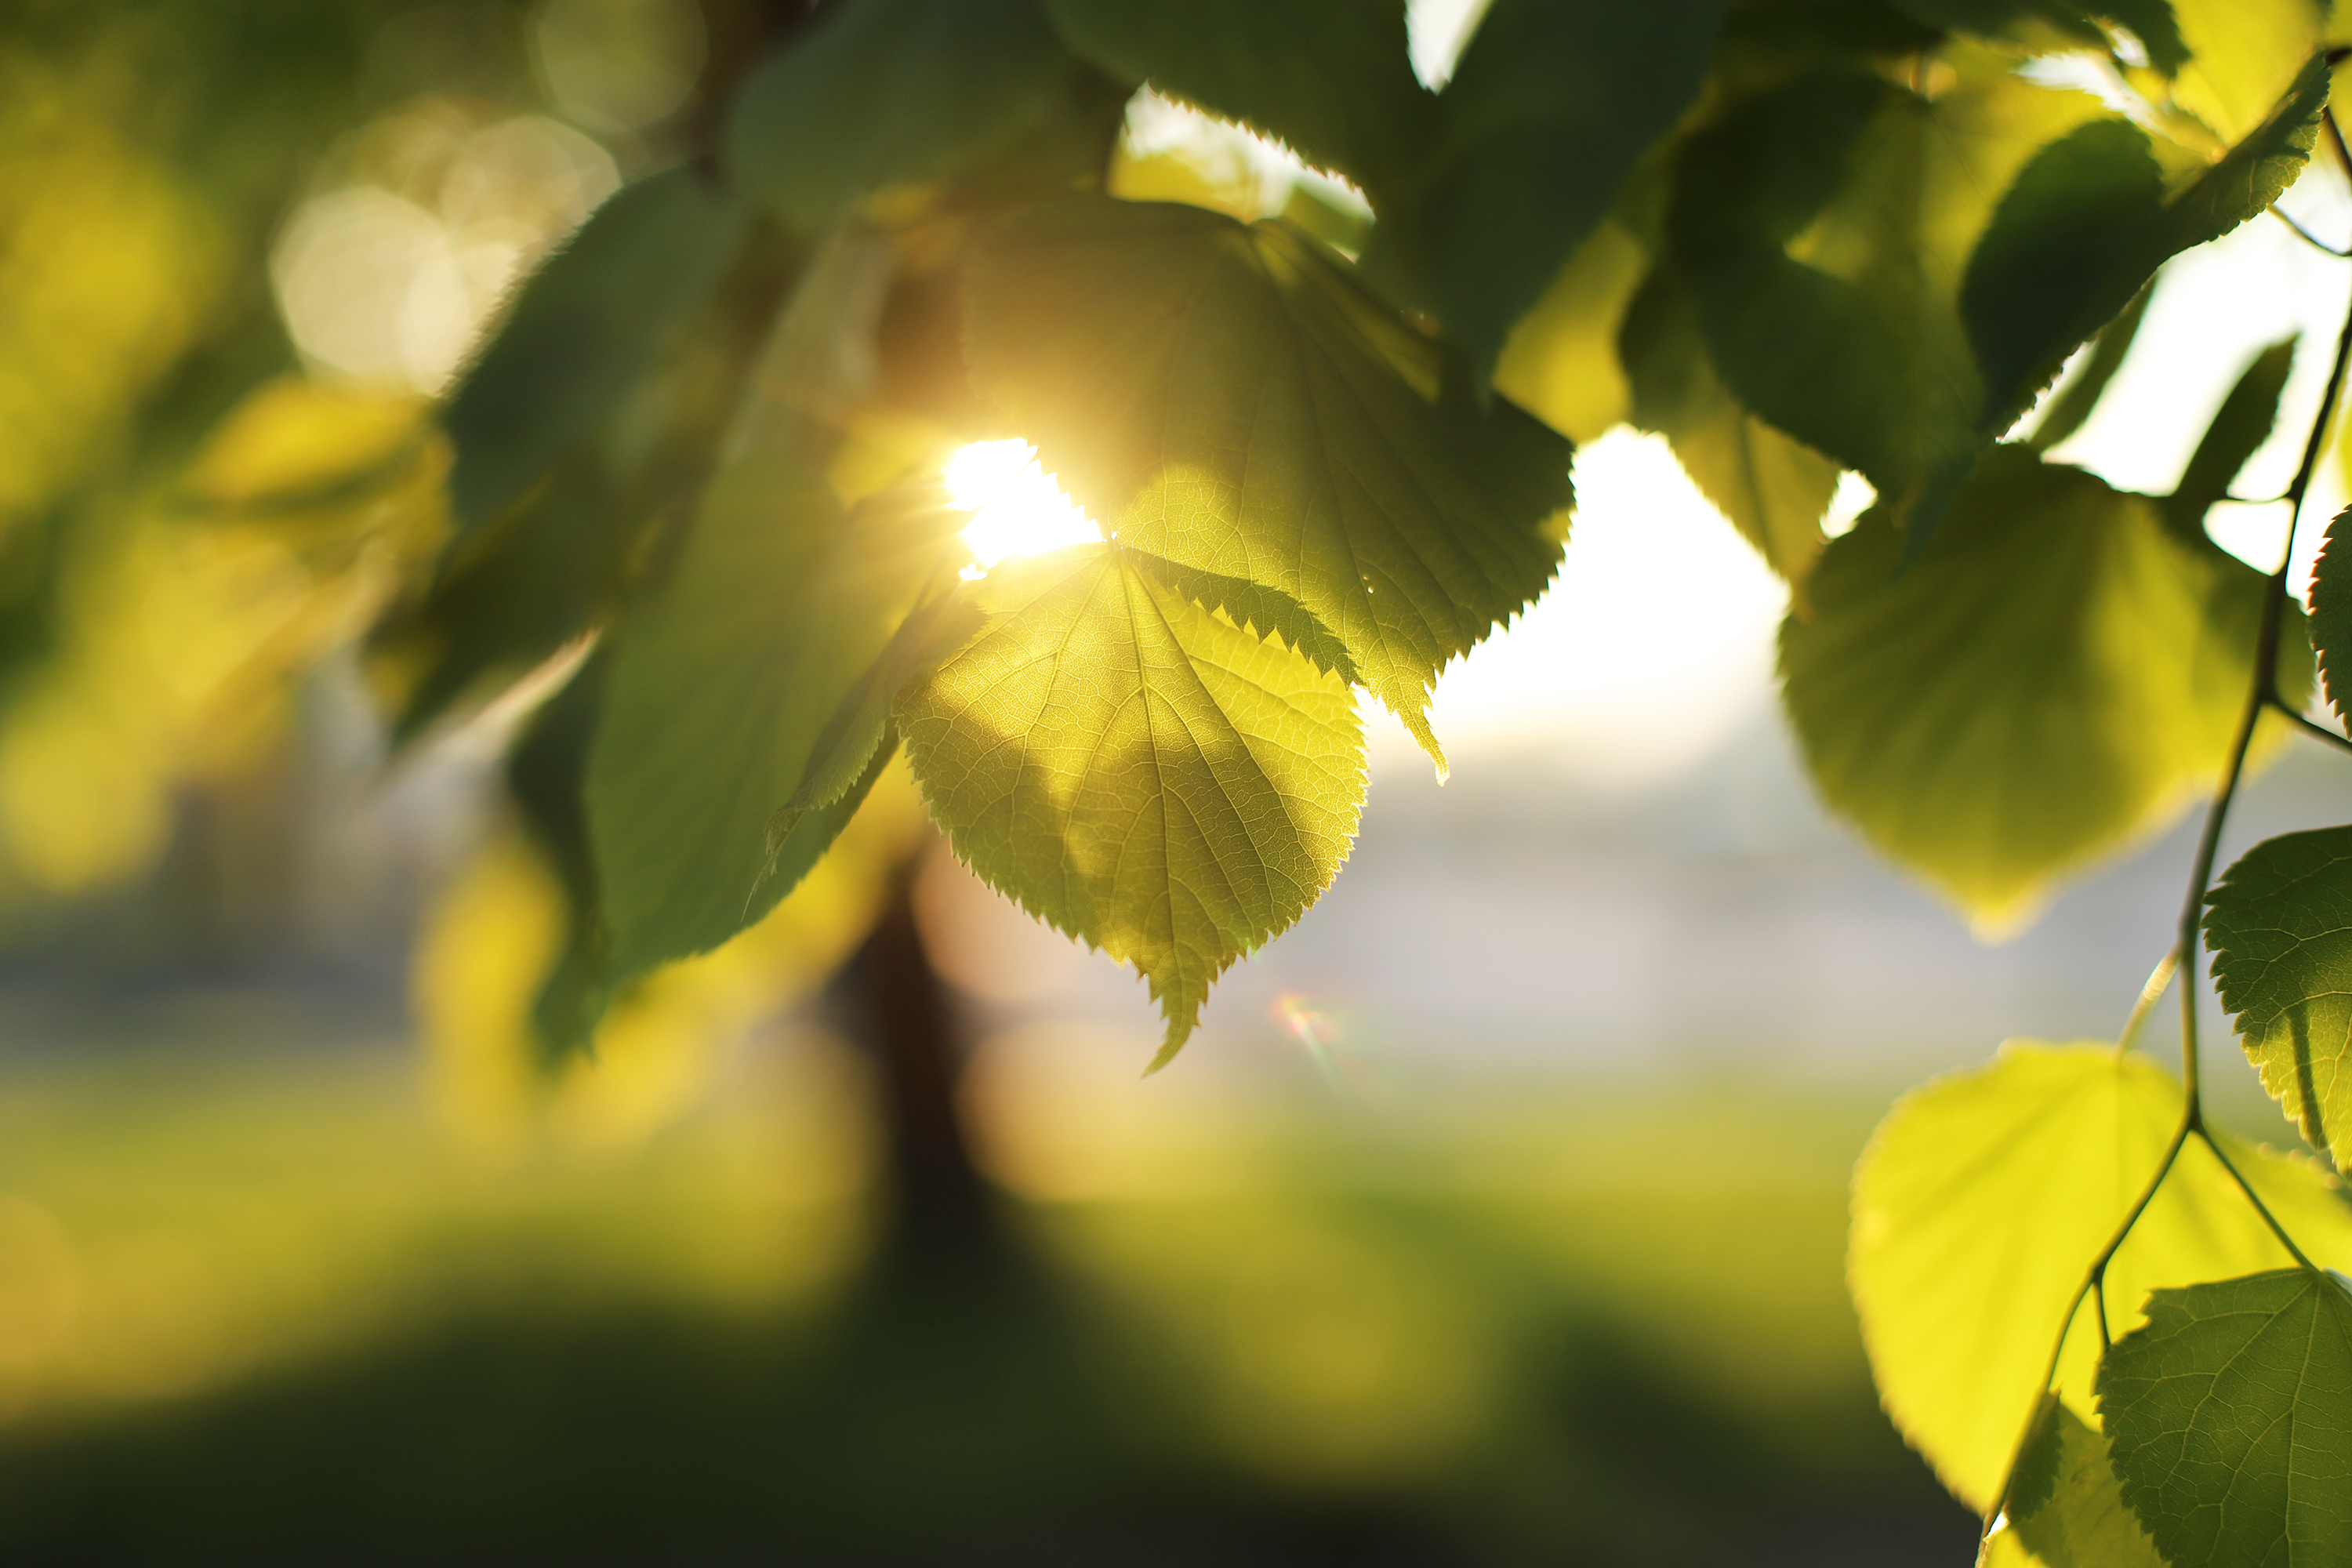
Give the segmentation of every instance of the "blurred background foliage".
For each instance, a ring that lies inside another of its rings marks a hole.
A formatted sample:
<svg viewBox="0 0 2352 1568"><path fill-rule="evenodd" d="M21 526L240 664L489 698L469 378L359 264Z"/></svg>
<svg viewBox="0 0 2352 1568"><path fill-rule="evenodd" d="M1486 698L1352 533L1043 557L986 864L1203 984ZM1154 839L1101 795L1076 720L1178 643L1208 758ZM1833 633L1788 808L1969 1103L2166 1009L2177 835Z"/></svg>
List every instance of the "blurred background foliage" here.
<svg viewBox="0 0 2352 1568"><path fill-rule="evenodd" d="M1381 1026L1284 993L1239 1065L1131 1085L1132 1053L1020 1012L1072 953L1021 933L931 843L910 782L887 777L830 858L758 928L621 998L586 1054L543 1071L532 1011L568 941L562 872L495 787L508 741L583 649L394 751L382 718L420 679L414 648L363 634L413 596L450 526L434 406L516 278L617 187L707 152L728 85L807 9L788 0L541 0L531 6L366 0L21 0L0 9L0 1548L14 1562L270 1556L690 1561L800 1551L818 1561L1957 1563L1975 1531L1879 1416L1840 1280L1846 1170L1904 1062L1801 1089L1596 1074L1441 1096L1377 1049ZM908 1242L908 1128L868 1041L896 983L887 919L911 904L955 1015L998 1026L961 1092L985 1195L963 1251ZM1296 222L1352 249L1370 219L1360 195L1238 132L1148 93L1129 106L1111 188ZM1581 249L1503 353L1497 384L1580 440L1626 415L1613 343L1547 327L1633 292L1643 258L1612 221ZM1429 800L1397 789L1400 838L1455 862L1528 858L1520 843L1412 835ZM1759 1040L1780 1031L1731 959L1707 976ZM1456 784L1465 822L1507 837L1525 819ZM1745 775L1691 810L1715 831L1759 795ZM1557 988L1558 950L1511 952L1528 987ZM2146 961L2124 941L2119 1002ZM1638 989L1594 966L1591 994ZM1758 863L1810 865L1775 840Z"/></svg>

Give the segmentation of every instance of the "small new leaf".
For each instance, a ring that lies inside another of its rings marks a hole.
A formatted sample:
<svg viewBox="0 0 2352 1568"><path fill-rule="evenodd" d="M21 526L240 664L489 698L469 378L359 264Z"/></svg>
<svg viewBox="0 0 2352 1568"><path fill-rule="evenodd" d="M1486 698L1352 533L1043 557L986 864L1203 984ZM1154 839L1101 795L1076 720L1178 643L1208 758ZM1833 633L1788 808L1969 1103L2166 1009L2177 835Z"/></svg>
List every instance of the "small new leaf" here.
<svg viewBox="0 0 2352 1568"><path fill-rule="evenodd" d="M990 619L981 635L902 696L896 717L932 815L975 872L1040 918L1141 971L1168 1018L1155 1068L1171 1058L1193 1027L1212 982L1233 963L1294 922L1335 877L1351 844L1365 789L1361 730L1348 683L1279 643L1248 633L1169 587L1132 550L1115 543L1078 546L997 567L972 595Z"/></svg>
<svg viewBox="0 0 2352 1568"><path fill-rule="evenodd" d="M2086 1269L2153 1173L2182 1115L2179 1082L2144 1058L2096 1042L2065 1047L2011 1041L1990 1065L1941 1079L1901 1100L1874 1134L1855 1171L1848 1279L1878 1387L1891 1418L1955 1493L1973 1508L1989 1511L2042 1392L2042 1376ZM2105 1300L2118 1332L2148 1289L2252 1271L2287 1258L2210 1151L2192 1141L2108 1268ZM2312 1255L2339 1264L2352 1260L2352 1217L2332 1181L2310 1164L2261 1152L2221 1135L2230 1157ZM2055 1381L2063 1392L2090 1388L2100 1342L2087 1306L2074 1322Z"/></svg>
<svg viewBox="0 0 2352 1568"><path fill-rule="evenodd" d="M1279 223L1250 225L1185 205L1076 196L1016 214L982 241L971 269L967 345L976 383L1004 407L1065 486L1120 542L1187 568L1277 591L1330 631L1363 681L1443 763L1424 714L1435 672L1543 592L1559 559L1570 498L1568 443L1507 403L1476 408L1459 363L1364 291L1335 257Z"/></svg>
<svg viewBox="0 0 2352 1568"><path fill-rule="evenodd" d="M2114 1344L2098 1376L2099 1405L2123 1495L2168 1561L2210 1568L2312 1568L2352 1560L2352 1300L2339 1274L2285 1268L2153 1293L2146 1325Z"/></svg>
<svg viewBox="0 0 2352 1568"><path fill-rule="evenodd" d="M2210 896L2205 925L2217 987L2263 1084L2313 1148L2328 1151L2340 1167L2352 1163L2352 826L2285 834L2258 845L2237 862Z"/></svg>

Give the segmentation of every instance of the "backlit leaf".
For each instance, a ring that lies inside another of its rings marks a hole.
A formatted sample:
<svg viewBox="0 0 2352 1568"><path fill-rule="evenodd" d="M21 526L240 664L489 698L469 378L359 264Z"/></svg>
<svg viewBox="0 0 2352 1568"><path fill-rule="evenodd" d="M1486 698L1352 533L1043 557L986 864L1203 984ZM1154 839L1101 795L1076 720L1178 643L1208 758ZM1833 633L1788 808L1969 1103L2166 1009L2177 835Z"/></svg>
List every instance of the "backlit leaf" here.
<svg viewBox="0 0 2352 1568"><path fill-rule="evenodd" d="M2148 1303L2147 1326L2118 1341L2109 1352L2098 1381L2099 1402L2123 1494L2168 1560L2213 1568L2310 1568L2352 1561L2352 1301L2340 1275L2282 1268L2244 1278L2156 1291Z"/></svg>
<svg viewBox="0 0 2352 1568"><path fill-rule="evenodd" d="M971 270L968 346L976 383L1001 404L1076 500L1124 544L1201 571L1277 589L1335 634L1364 683L1436 754L1423 713L1434 673L1541 593L1559 562L1570 496L1568 444L1507 403L1475 408L1460 364L1362 290L1337 258L1281 224L1246 225L1190 206L1076 196L1016 215L981 244Z"/></svg>
<svg viewBox="0 0 2352 1568"><path fill-rule="evenodd" d="M2186 537L2201 537L2201 524L2212 506L2229 497L2231 486L2250 458L2273 432L2279 403L2293 363L2297 339L2291 338L2267 347L2255 356L2225 397L2193 451L2174 492L2161 503L2167 518Z"/></svg>
<svg viewBox="0 0 2352 1568"><path fill-rule="evenodd" d="M2144 319L2153 289L2144 288L2116 318L2095 334L2076 374L2059 385L2030 433L2023 437L2024 443L2038 451L2047 451L2066 440L2082 427L2129 353Z"/></svg>
<svg viewBox="0 0 2352 1568"><path fill-rule="evenodd" d="M2011 1530L2043 1568L2167 1568L2164 1561L2123 1500L2104 1434L2063 1402L2051 1400L2039 1429L2019 1461L2019 1474L2005 1508ZM2029 1495L2024 1486L2028 1466L2037 1462L2047 1468L2041 1486Z"/></svg>
<svg viewBox="0 0 2352 1568"><path fill-rule="evenodd" d="M2144 1186L2182 1117L2179 1082L2143 1058L2091 1042L2064 1047L2013 1041L1989 1065L1943 1078L1903 1098L1878 1129L1855 1172L1848 1278L1882 1398L1895 1424L1958 1496L1979 1510L1990 1508L2042 1393L2042 1380L2067 1310L2092 1261ZM2105 1299L2116 1332L2130 1327L2147 1290L2270 1268L2287 1258L2208 1149L2192 1141L2108 1269ZM2352 1218L2332 1180L2312 1166L2225 1140L2231 1159L2313 1257L2352 1262ZM2074 1322L2057 1382L2070 1399L2090 1387L2100 1339L2086 1317Z"/></svg>
<svg viewBox="0 0 2352 1568"><path fill-rule="evenodd" d="M2174 103L2196 116L2224 143L2243 138L2270 115L2322 41L2330 8L2325 0L2171 0L2190 59L2173 86Z"/></svg>
<svg viewBox="0 0 2352 1568"><path fill-rule="evenodd" d="M982 636L902 697L897 716L928 803L958 852L983 879L1042 919L1141 971L1168 1018L1162 1065L1192 1032L1211 984L1230 964L1294 922L1337 875L1354 834L1366 784L1360 724L1347 683L1296 652L1240 629L1160 582L1148 557L1113 543L1078 546L995 569L973 595L991 619Z"/></svg>
<svg viewBox="0 0 2352 1568"><path fill-rule="evenodd" d="M2265 1087L2313 1147L2329 1152L2340 1164L2352 1155L2352 828L2337 827L2278 836L2248 850L2210 893L2205 924L2217 986Z"/></svg>
<svg viewBox="0 0 2352 1568"><path fill-rule="evenodd" d="M1650 267L1647 251L1622 224L1606 220L1576 250L1512 330L1495 372L1494 387L1574 442L1590 443L1628 416L1630 391L1618 350L1619 323Z"/></svg>
<svg viewBox="0 0 2352 1568"><path fill-rule="evenodd" d="M2175 534L2150 500L2113 490L2087 472L2039 462L2024 447L1991 450L1916 564L1898 574L1904 543L1881 509L1828 548L1810 584L1813 616L1784 622L1780 645L1786 705L1821 795L1883 852L1925 878L1991 931L2008 930L2031 913L2053 878L2161 824L2217 775L2244 708L2267 579L2211 544ZM2280 676L2290 701L2300 702L2310 683L2303 632L2291 611L2281 637Z"/></svg>
<svg viewBox="0 0 2352 1568"><path fill-rule="evenodd" d="M2321 552L2315 563L2310 592L2310 633L2328 699L2340 715L2352 715L2352 521L2351 507L2330 522Z"/></svg>

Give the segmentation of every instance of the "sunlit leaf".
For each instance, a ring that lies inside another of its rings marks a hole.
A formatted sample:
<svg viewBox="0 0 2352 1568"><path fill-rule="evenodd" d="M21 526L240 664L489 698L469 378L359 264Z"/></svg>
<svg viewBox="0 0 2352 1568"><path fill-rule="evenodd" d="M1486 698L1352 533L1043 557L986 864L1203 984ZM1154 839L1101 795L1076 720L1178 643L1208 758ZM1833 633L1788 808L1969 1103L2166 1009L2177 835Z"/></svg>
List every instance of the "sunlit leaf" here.
<svg viewBox="0 0 2352 1568"><path fill-rule="evenodd" d="M1077 501L1124 544L1202 571L1278 589L1336 635L1365 684L1436 754L1423 715L1434 673L1541 593L1559 561L1570 496L1568 444L1507 403L1477 410L1456 362L1360 289L1335 257L1280 224L1245 225L1192 207L1078 197L1033 209L1004 224L981 246L971 270L968 344L976 382L1003 405Z"/></svg>
<svg viewBox="0 0 2352 1568"><path fill-rule="evenodd" d="M966 516L944 507L867 506L848 516L794 454L740 458L714 479L673 576L614 626L605 708L591 757L587 803L605 921L607 970L616 982L673 958L710 949L758 918L797 882L856 809L883 757L864 764L852 789L801 818L779 844L769 843L770 822L800 786L828 721L911 610L965 559L954 533Z"/></svg>
<svg viewBox="0 0 2352 1568"><path fill-rule="evenodd" d="M1618 342L1631 384L1631 418L1637 426L1666 435L1687 475L1779 574L1801 590L1827 541L1821 526L1842 475L1838 465L1753 416L1732 397L1715 373L1686 289L1671 265L1654 271L1625 313Z"/></svg>
<svg viewBox="0 0 2352 1568"><path fill-rule="evenodd" d="M2104 1434L2063 1402L2052 1399L2018 1463L2018 1473L2005 1507L2010 1530L2042 1568L2166 1568L2165 1562L2123 1500Z"/></svg>
<svg viewBox="0 0 2352 1568"><path fill-rule="evenodd" d="M2273 105L2287 93L2321 41L2330 9L2325 0L2171 0L2183 39L2191 58L2173 87L2175 104L2195 115L2223 142L2242 139L2272 113Z"/></svg>
<svg viewBox="0 0 2352 1568"><path fill-rule="evenodd" d="M1810 584L1814 615L1784 622L1780 648L1786 706L1822 795L1882 851L1927 879L1992 931L2010 928L2031 913L2052 879L2163 822L2217 775L2245 706L2266 578L2207 542L2176 535L2151 500L2116 491L2084 471L2040 462L2021 447L1990 451L1917 563L1898 574L1904 542L1882 509L1827 549ZM2300 702L2310 680L2304 635L2291 609L2281 636L2280 679L2290 701Z"/></svg>
<svg viewBox="0 0 2352 1568"><path fill-rule="evenodd" d="M1723 0L1650 0L1633 5L1608 0L1493 0L1442 96L1444 133L1412 192L1382 210L1366 260L1376 275L1396 278L1407 298L1432 310L1482 376L1491 369L1518 316L1538 300L1571 253L1602 221L1637 161L1679 120L1698 96L1724 8Z"/></svg>
<svg viewBox="0 0 2352 1568"><path fill-rule="evenodd" d="M1053 120L1073 89L1079 68L1034 0L837 0L752 73L735 94L727 131L730 169L796 230L814 236L841 219L858 198L888 186L942 179L983 166Z"/></svg>
<svg viewBox="0 0 2352 1568"><path fill-rule="evenodd" d="M459 531L474 529L508 508L612 414L644 372L691 323L743 235L742 211L699 170L682 165L625 188L600 206L564 246L524 282L501 326L451 394L443 418L456 449L449 484Z"/></svg>
<svg viewBox="0 0 2352 1568"><path fill-rule="evenodd" d="M1855 1172L1848 1279L1882 1397L1890 1416L1950 1489L1974 1509L1989 1509L2033 1414L2067 1307L2094 1259L2153 1173L2182 1115L2179 1084L2145 1058L2095 1043L2063 1047L2013 1041L1990 1065L1944 1078L1904 1098L1879 1128ZM2131 1326L2147 1290L2269 1268L2287 1258L2210 1152L2192 1141L2108 1269L2105 1297L2116 1332ZM2352 1262L2352 1218L2332 1181L2312 1166L2224 1140L2232 1160L2315 1258ZM2071 1399L2090 1387L2100 1340L2087 1318L2076 1320L2057 1379Z"/></svg>
<svg viewBox="0 0 2352 1568"><path fill-rule="evenodd" d="M1437 127L1437 102L1414 77L1410 62L1404 5L1397 0L1197 0L1181 7L1148 0L1044 0L1045 9L1075 50L1128 84L1146 83L1217 115L1243 122L1291 147L1309 163L1346 174L1368 190L1393 189L1426 157Z"/></svg>
<svg viewBox="0 0 2352 1568"><path fill-rule="evenodd" d="M1361 730L1348 685L1299 654L1240 629L1160 581L1148 557L1115 543L1078 546L996 569L974 595L991 620L979 638L908 691L897 712L924 796L960 855L986 880L1039 917L1141 971L1168 1017L1162 1064L1192 1032L1211 984L1228 965L1295 921L1334 878L1352 841L1365 789Z"/></svg>
<svg viewBox="0 0 2352 1568"><path fill-rule="evenodd" d="M2247 851L2210 895L2205 924L2217 986L2265 1087L2313 1147L2328 1151L2340 1163L2352 1154L2352 828L2337 827L2278 836Z"/></svg>
<svg viewBox="0 0 2352 1568"><path fill-rule="evenodd" d="M2284 1268L2156 1293L2147 1303L2147 1324L2113 1345L2098 1379L2099 1402L2124 1496L2169 1562L2221 1568L2306 1568L2352 1560L2352 1301L2340 1275Z"/></svg>
<svg viewBox="0 0 2352 1568"><path fill-rule="evenodd" d="M1605 219L1572 255L1512 330L1495 371L1495 388L1576 443L1590 443L1628 416L1631 394L1617 342L1620 322L1649 268L1649 253L1622 224Z"/></svg>

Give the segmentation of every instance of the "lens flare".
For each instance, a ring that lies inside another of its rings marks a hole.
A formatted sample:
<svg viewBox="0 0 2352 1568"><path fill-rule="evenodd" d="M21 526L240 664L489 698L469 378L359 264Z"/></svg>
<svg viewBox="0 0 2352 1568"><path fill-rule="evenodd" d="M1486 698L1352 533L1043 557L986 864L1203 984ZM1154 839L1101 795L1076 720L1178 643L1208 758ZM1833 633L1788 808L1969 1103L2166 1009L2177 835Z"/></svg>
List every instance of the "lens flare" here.
<svg viewBox="0 0 2352 1568"><path fill-rule="evenodd" d="M1076 543L1101 542L1103 532L1043 469L1032 444L1018 438L968 444L950 456L941 468L953 506L975 514L961 532L982 572L1010 557L1038 553Z"/></svg>

